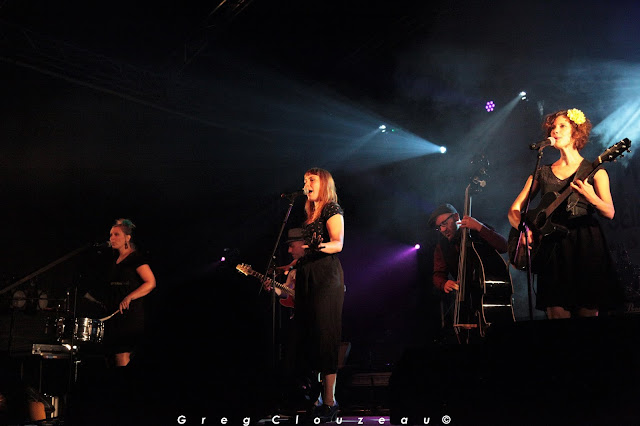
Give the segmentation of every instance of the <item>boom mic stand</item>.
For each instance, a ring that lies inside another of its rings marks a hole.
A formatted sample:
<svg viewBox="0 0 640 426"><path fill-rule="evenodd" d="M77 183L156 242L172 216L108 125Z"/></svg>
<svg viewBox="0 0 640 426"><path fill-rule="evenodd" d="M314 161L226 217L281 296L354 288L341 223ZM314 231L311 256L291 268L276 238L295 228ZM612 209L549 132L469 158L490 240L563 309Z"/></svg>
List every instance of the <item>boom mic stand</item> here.
<svg viewBox="0 0 640 426"><path fill-rule="evenodd" d="M300 193L293 193L288 195L283 194L282 197L287 197L289 200L289 205L281 226L281 227L265 270L265 280L272 268L276 253L280 243L281 238L287 223L296 198ZM276 345L276 298L275 285L274 283L272 286L271 298L272 324L272 345L271 349L272 355L272 366L274 370L277 366ZM275 282L276 274L275 268L273 268L272 277L273 282Z"/></svg>
<svg viewBox="0 0 640 426"><path fill-rule="evenodd" d="M524 248L526 251L526 264L528 291L528 307L530 320L533 320L533 281L531 268L532 264L531 259L531 250L530 250L527 238L529 228L526 222L526 217L529 210L532 194L533 185L537 178L538 174L539 166L543 153L544 146L538 149L537 159L534 170L526 201L525 208L521 213L520 222L518 228L520 232L515 255L515 258L518 258L520 252L523 248L522 243L524 239Z"/></svg>

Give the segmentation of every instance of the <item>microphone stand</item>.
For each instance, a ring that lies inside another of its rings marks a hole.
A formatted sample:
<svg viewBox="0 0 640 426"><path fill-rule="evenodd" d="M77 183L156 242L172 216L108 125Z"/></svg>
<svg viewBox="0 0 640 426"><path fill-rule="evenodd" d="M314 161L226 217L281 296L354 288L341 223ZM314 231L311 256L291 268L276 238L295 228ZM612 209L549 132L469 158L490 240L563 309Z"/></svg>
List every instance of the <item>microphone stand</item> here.
<svg viewBox="0 0 640 426"><path fill-rule="evenodd" d="M298 194L295 193L288 196L289 201L289 205L281 226L280 230L275 243L265 271L265 281L267 275L272 268L276 253L280 243L281 238L287 223L296 198ZM276 345L276 299L275 284L272 284L271 300L272 314L272 365L274 372L277 366ZM275 268L273 268L273 283L275 283L276 273Z"/></svg>
<svg viewBox="0 0 640 426"><path fill-rule="evenodd" d="M528 193L524 211L521 211L520 223L518 227L520 233L515 256L517 259L522 247L523 235L524 233L524 247L526 251L526 262L528 297L528 307L530 320L533 320L533 303L532 305L533 296L532 273L531 268L532 264L531 259L531 253L527 239L529 228L526 222L526 217L529 210L532 194L533 185L537 178L538 174L539 166L543 153L544 146L539 148L537 158Z"/></svg>

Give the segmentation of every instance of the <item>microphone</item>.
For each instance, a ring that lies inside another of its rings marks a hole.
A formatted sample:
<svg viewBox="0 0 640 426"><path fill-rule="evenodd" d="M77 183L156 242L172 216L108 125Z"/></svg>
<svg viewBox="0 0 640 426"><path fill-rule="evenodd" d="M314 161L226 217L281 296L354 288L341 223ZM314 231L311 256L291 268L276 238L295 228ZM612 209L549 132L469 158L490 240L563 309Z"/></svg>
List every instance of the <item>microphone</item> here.
<svg viewBox="0 0 640 426"><path fill-rule="evenodd" d="M93 247L98 248L102 248L111 247L111 245L110 241L105 241L107 242L101 242L95 243L94 242Z"/></svg>
<svg viewBox="0 0 640 426"><path fill-rule="evenodd" d="M545 148L547 146L554 146L556 141L554 137L549 137L546 139L530 145L530 149L533 150L537 150Z"/></svg>
<svg viewBox="0 0 640 426"><path fill-rule="evenodd" d="M303 189L301 190L289 193L283 193L281 194L281 198L296 198L299 196L304 195L308 195L307 190Z"/></svg>

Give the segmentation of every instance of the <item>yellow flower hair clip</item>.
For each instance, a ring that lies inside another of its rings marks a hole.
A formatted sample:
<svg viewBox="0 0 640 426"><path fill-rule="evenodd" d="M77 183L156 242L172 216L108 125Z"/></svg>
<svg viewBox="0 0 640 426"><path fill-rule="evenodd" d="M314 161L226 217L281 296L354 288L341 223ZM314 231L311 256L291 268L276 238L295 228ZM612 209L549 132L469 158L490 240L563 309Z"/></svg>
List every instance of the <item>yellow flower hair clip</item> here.
<svg viewBox="0 0 640 426"><path fill-rule="evenodd" d="M578 125L585 123L586 119L585 115L584 114L581 110L575 108L567 111L567 117L572 121Z"/></svg>

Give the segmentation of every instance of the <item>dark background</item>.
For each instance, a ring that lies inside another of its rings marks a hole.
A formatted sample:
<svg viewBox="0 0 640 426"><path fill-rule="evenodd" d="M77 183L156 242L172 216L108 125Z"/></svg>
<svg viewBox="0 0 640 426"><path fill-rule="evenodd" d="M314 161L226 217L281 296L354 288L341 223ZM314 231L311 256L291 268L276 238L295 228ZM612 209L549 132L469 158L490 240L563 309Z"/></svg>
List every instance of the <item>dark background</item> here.
<svg viewBox="0 0 640 426"><path fill-rule="evenodd" d="M406 346L425 339L423 318L437 318L427 264L438 235L425 225L432 208L447 201L461 209L465 186L474 168L469 162L478 153L490 159L490 185L473 199L473 214L506 235L510 229L505 214L536 162L527 145L544 137L539 127L544 114L576 106L595 124L592 140L582 153L589 160L623 137L637 139L640 9L636 2L373 2L233 1L221 4L202 2L111 2L107 4L7 0L0 4L1 129L0 186L3 203L3 288L90 244L106 241L111 224L119 217L130 217L138 226L135 237L148 256L159 285L149 298L151 326L148 356L175 379L216 376L221 371L263 371L268 365L271 321L268 296L259 292L258 282L235 272L236 263L247 263L263 273L289 205L279 194L300 189L305 170L318 165L333 172L346 222L343 262L347 287L344 318L344 340L353 342L350 362L370 369L392 365ZM604 226L632 297L638 286L636 265L640 260L637 157L631 155L608 167L617 215ZM91 247L21 284L48 294L50 300L100 277L99 263L108 253ZM529 320L526 278L512 269L517 319ZM301 197L294 204L288 225L299 224L303 217ZM552 148L544 150L543 164L557 159ZM1 295L6 308L17 285ZM277 250L277 263L288 261L285 250ZM489 99L498 106L491 114L483 108ZM383 133L377 127L383 123L395 130ZM423 243L420 252L410 251L415 242ZM447 154L435 152L439 146L447 146ZM517 96L527 90L527 101Z"/></svg>

